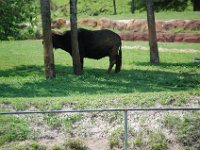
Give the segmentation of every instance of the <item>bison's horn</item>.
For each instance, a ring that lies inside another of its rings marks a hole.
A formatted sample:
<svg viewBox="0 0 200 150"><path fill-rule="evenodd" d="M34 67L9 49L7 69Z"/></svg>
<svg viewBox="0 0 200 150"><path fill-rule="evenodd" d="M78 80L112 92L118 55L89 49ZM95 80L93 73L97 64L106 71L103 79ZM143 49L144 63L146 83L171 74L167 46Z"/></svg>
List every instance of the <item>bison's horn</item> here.
<svg viewBox="0 0 200 150"><path fill-rule="evenodd" d="M64 33L61 32L52 30L52 33L58 35L62 35Z"/></svg>

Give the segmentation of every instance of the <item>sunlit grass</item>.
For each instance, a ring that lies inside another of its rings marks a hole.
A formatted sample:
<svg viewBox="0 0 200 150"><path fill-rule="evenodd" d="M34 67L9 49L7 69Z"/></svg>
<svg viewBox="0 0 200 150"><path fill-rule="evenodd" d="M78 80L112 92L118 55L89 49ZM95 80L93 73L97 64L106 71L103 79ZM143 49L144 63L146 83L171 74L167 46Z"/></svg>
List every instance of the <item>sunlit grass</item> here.
<svg viewBox="0 0 200 150"><path fill-rule="evenodd" d="M43 97L50 97L41 102L44 103L47 99L51 100L55 98L62 99L62 98L67 101L74 101L75 98L78 103L86 102L87 104L95 107L96 101L98 104L100 99L111 99L116 97L117 99L129 100L125 103L134 103L138 105L141 105L147 101L147 105L152 105L157 101L164 103L162 99L156 98L160 92L162 96L179 95L179 93L189 94L192 93L199 93L200 83L200 77L199 62L195 62L193 58L198 57L199 53L160 52L160 65L151 65L149 62L149 51L133 49L134 50L123 49L123 60L122 71L118 74L113 73L109 74L106 73L109 62L107 57L99 60L85 59L84 70L83 76L78 77L73 75L72 63L71 56L65 52L60 50L54 51L57 78L50 80L46 80L44 76L43 53L43 48L40 40L28 40L26 41L17 41L1 42L0 49L0 96L2 101L9 100L16 100L15 106L18 109L26 109L29 105L20 105L20 99L29 98L28 101L37 100ZM198 49L198 44L179 44L159 43L160 47L183 49ZM148 47L148 42L123 42L123 46L143 46ZM138 96L142 100L137 102L134 98ZM44 105L40 104L39 109L45 109ZM59 103L56 108L60 109L63 106ZM92 99L92 103L88 103L87 99ZM81 107L81 104L75 107Z"/></svg>

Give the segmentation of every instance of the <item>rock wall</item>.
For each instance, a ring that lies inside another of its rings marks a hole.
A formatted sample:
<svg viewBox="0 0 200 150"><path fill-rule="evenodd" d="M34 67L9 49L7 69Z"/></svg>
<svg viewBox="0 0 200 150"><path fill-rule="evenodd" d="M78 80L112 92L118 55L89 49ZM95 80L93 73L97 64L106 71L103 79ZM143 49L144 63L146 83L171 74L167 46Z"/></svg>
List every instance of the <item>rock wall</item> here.
<svg viewBox="0 0 200 150"><path fill-rule="evenodd" d="M184 33L157 33L157 40L160 42L179 42L196 43L200 43L200 34ZM148 41L148 33L146 32L134 32L130 31L132 32L124 32L118 33L120 36L122 40L129 41Z"/></svg>
<svg viewBox="0 0 200 150"><path fill-rule="evenodd" d="M148 39L148 30L147 21L143 19L120 20L112 20L108 18L102 18L98 19L94 18L90 18L86 19L82 19L78 20L78 24L87 26L92 27L98 29L106 29L119 30L118 34L121 36L122 40L137 41L147 41ZM200 20L171 20L165 21L157 20L156 23L156 29L158 41L163 42L184 42L199 43L200 41L200 34L194 33L170 33L170 31L175 30L183 30L187 32L195 31L199 31L200 29ZM70 22L63 19L58 19L52 22L52 28L66 28L70 27Z"/></svg>

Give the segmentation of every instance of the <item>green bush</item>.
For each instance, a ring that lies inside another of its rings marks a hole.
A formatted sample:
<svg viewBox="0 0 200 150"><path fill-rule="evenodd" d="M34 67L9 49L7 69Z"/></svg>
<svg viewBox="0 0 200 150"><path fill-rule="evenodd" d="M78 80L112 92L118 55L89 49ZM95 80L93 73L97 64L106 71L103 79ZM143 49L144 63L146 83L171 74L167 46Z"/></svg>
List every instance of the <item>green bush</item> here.
<svg viewBox="0 0 200 150"><path fill-rule="evenodd" d="M39 11L38 12L39 8L38 1L30 0L1 0L0 5L0 40L19 39L21 39L19 24L23 22L30 22L32 28L34 27L37 22L37 18Z"/></svg>

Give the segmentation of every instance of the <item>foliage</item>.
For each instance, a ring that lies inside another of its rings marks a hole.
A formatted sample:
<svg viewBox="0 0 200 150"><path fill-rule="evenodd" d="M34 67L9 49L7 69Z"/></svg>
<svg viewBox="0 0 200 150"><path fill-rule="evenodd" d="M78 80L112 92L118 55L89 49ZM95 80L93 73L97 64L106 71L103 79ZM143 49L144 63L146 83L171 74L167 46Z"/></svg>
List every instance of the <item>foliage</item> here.
<svg viewBox="0 0 200 150"><path fill-rule="evenodd" d="M0 145L4 144L5 142L9 142L19 140L24 140L28 138L28 135L30 135L30 130L29 130L27 122L21 119L11 116L0 116Z"/></svg>
<svg viewBox="0 0 200 150"><path fill-rule="evenodd" d="M20 33L20 31L19 24L25 21L30 23L31 24L30 27L27 32L30 34L33 34L34 30L34 25L35 25L37 21L38 7L37 1L33 0L2 0L0 3L0 40L17 39L23 39L23 33Z"/></svg>
<svg viewBox="0 0 200 150"><path fill-rule="evenodd" d="M158 12L159 11L165 10L164 11L168 10L179 11L183 11L187 8L189 0L154 0L154 10ZM135 0L135 8L136 10L140 10L144 11L146 9L146 5L145 0Z"/></svg>

